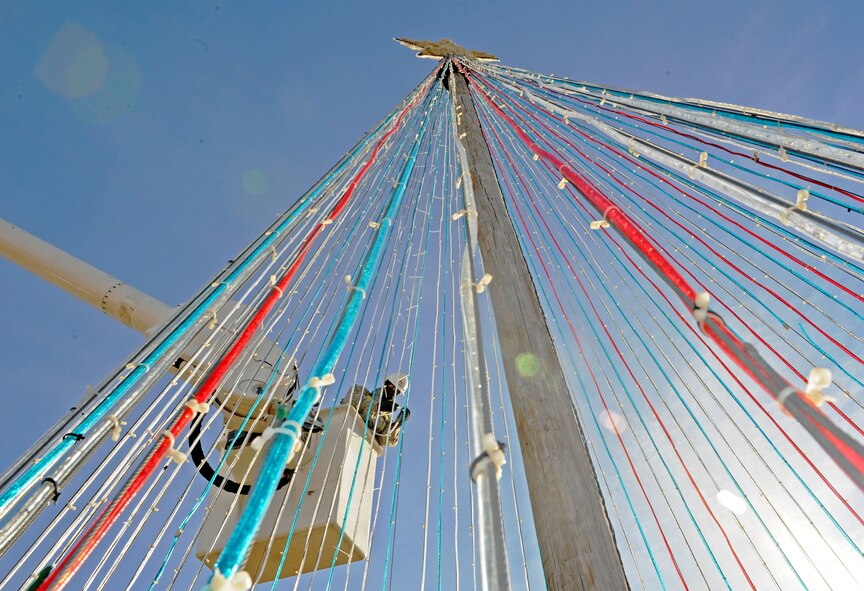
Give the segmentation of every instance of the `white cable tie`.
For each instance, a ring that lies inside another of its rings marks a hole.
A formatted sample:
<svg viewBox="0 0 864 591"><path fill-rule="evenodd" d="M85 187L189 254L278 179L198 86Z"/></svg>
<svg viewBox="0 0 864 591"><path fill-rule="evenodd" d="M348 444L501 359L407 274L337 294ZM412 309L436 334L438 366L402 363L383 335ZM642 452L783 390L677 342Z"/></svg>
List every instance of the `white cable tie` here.
<svg viewBox="0 0 864 591"><path fill-rule="evenodd" d="M205 414L209 413L210 405L208 402L201 402L194 398L192 398L186 401L185 406L196 413Z"/></svg>
<svg viewBox="0 0 864 591"><path fill-rule="evenodd" d="M506 457L503 448L503 444L496 439L493 433L487 433L482 436L481 443L483 451L472 463L470 473L472 480L476 480L476 478L485 465L490 462L495 466L496 472L496 479L500 479L502 472L502 468L506 463Z"/></svg>
<svg viewBox="0 0 864 591"><path fill-rule="evenodd" d="M269 279L269 283L272 290L278 292L278 297L283 297L284 293L283 289L277 285L277 280L276 275L271 275Z"/></svg>
<svg viewBox="0 0 864 591"><path fill-rule="evenodd" d="M467 136L467 132L464 132L458 136L460 140L466 137Z"/></svg>
<svg viewBox="0 0 864 591"><path fill-rule="evenodd" d="M374 229L378 229L380 226L379 222L371 221L369 223L369 227Z"/></svg>
<svg viewBox="0 0 864 591"><path fill-rule="evenodd" d="M352 279L351 275L346 275L344 279L346 284L346 288L350 291L356 291L360 292L362 298L365 299L366 293L364 289L356 286L352 283Z"/></svg>
<svg viewBox="0 0 864 591"><path fill-rule="evenodd" d="M699 292L694 299L694 308L693 313L697 323L702 324L707 318L708 308L710 301L710 295L706 292Z"/></svg>
<svg viewBox="0 0 864 591"><path fill-rule="evenodd" d="M778 151L781 160L785 162L788 162L789 160L785 147L781 146Z"/></svg>
<svg viewBox="0 0 864 591"><path fill-rule="evenodd" d="M461 176L457 178L455 185L456 188L459 189L461 185L462 181L462 176Z"/></svg>
<svg viewBox="0 0 864 591"><path fill-rule="evenodd" d="M166 457L178 464L183 464L186 460L186 455L174 447L175 443L175 437L169 430L164 430L159 433L167 439L168 439L170 447L166 452Z"/></svg>
<svg viewBox="0 0 864 591"><path fill-rule="evenodd" d="M628 152L634 156L635 158L639 158L639 154L636 150L636 145L635 141L631 138L628 142Z"/></svg>
<svg viewBox="0 0 864 591"><path fill-rule="evenodd" d="M321 388L334 384L336 382L335 377L332 373L328 373L323 376L319 377L312 377L307 384L311 387L316 389L316 394L320 397L321 392Z"/></svg>
<svg viewBox="0 0 864 591"><path fill-rule="evenodd" d="M562 177L557 186L559 190L563 190L565 187L568 181L566 178Z"/></svg>
<svg viewBox="0 0 864 591"><path fill-rule="evenodd" d="M477 215L477 211L472 208L467 208L459 211L451 215L451 220L455 221L464 216L469 215Z"/></svg>
<svg viewBox="0 0 864 591"><path fill-rule="evenodd" d="M120 421L116 415L112 414L106 417L113 425L112 429L111 440L114 441L118 441L121 434L121 426L127 423L124 421Z"/></svg>
<svg viewBox="0 0 864 591"><path fill-rule="evenodd" d="M218 323L218 318L217 314L215 310L211 310L210 312L211 318L207 326L208 330L214 330L216 327Z"/></svg>
<svg viewBox="0 0 864 591"><path fill-rule="evenodd" d="M665 115L663 114L661 114L661 121L663 125L668 125L668 121Z"/></svg>
<svg viewBox="0 0 864 591"><path fill-rule="evenodd" d="M329 218L324 218L320 223L321 226L329 225L333 223L333 220Z"/></svg>
<svg viewBox="0 0 864 591"><path fill-rule="evenodd" d="M803 212L807 212L807 207L806 203L809 197L809 189L800 189L797 193L796 200L796 204L793 208Z"/></svg>
<svg viewBox="0 0 864 591"><path fill-rule="evenodd" d="M700 153L699 158L698 167L701 168L707 168L707 165L708 153L704 151Z"/></svg>
<svg viewBox="0 0 864 591"><path fill-rule="evenodd" d="M604 210L602 219L593 221L592 220L589 224L590 229L597 230L610 227L610 224L607 219L609 214L612 210L618 210L617 206L611 205Z"/></svg>
<svg viewBox="0 0 864 591"><path fill-rule="evenodd" d="M225 577L218 569L215 569L212 577L205 589L207 591L247 591L252 588L253 583L252 579L248 572L241 570L236 572L230 579Z"/></svg>
<svg viewBox="0 0 864 591"><path fill-rule="evenodd" d="M805 212L807 211L807 205L806 203L809 197L809 189L801 189L797 191L796 200L796 204L783 210L780 214L779 219L785 225L791 225L787 215L796 211Z"/></svg>
<svg viewBox="0 0 864 591"><path fill-rule="evenodd" d="M490 273L486 273L474 286L476 293L480 294L484 292L486 288L491 282L493 277Z"/></svg>
<svg viewBox="0 0 864 591"><path fill-rule="evenodd" d="M260 451L264 444L273 437L279 434L285 435L289 437L293 436L297 438L295 441L299 441L299 434L302 426L296 421L285 421L278 427L273 427L269 426L264 429L259 437L251 441L249 445L256 451ZM292 458L294 453L292 449Z"/></svg>
<svg viewBox="0 0 864 591"><path fill-rule="evenodd" d="M146 363L142 362L138 363L139 364L130 363L126 365L126 369L133 370L140 366L144 368L145 373L149 372L150 368L150 365Z"/></svg>
<svg viewBox="0 0 864 591"><path fill-rule="evenodd" d="M817 407L823 404L834 400L824 395L822 391L832 384L832 375L830 369L816 367L811 370L808 376L807 384L804 391L804 395Z"/></svg>
<svg viewBox="0 0 864 591"><path fill-rule="evenodd" d="M273 262L276 262L278 258L278 254L276 249L274 245L271 245L272 259Z"/></svg>

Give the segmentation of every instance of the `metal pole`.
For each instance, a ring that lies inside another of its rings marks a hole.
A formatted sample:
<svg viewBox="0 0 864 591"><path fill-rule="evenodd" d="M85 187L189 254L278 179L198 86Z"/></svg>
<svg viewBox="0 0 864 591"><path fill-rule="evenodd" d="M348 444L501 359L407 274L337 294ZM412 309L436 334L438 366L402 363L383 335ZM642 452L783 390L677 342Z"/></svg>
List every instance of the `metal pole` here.
<svg viewBox="0 0 864 591"><path fill-rule="evenodd" d="M471 465L471 476L476 488L475 502L476 506L481 588L485 591L508 591L510 586L499 484L505 454L493 431L489 378L483 346L482 324L478 321L479 311L478 295L475 285L477 273L474 262L474 254L477 248L477 230L476 207L467 152L460 138L457 123L460 115L453 102L452 130L460 166L464 199L463 220L468 238L461 264L460 287L465 354L471 407L471 432L473 449L477 455Z"/></svg>
<svg viewBox="0 0 864 591"><path fill-rule="evenodd" d="M601 591L627 589L628 585L582 430L575 412L561 366L513 224L507 211L494 167L464 75L455 70L449 78L449 87L461 116L458 129L464 133L468 164L477 211L478 239L485 271L495 277L488 289L494 311L504 369L518 433L547 586L552 590L591 589ZM518 371L516 359L531 355L541 369L531 375Z"/></svg>
<svg viewBox="0 0 864 591"><path fill-rule="evenodd" d="M661 115L671 120L709 129L737 138L754 142L758 145L770 146L778 151L777 156L783 160L788 160L787 153L804 156L820 162L828 162L864 172L864 153L832 145L811 136L786 133L778 122L775 126L752 124L744 124L734 119L698 112L678 106L673 103L665 104L655 101L648 101L634 94L629 96L613 96L594 93L577 87L565 92L569 94L589 96L595 99L599 96L611 103L625 105L633 109L652 114Z"/></svg>
<svg viewBox="0 0 864 591"><path fill-rule="evenodd" d="M0 219L0 254L88 304L141 333L150 334L161 326L173 316L174 309L166 304L115 278L4 220Z"/></svg>

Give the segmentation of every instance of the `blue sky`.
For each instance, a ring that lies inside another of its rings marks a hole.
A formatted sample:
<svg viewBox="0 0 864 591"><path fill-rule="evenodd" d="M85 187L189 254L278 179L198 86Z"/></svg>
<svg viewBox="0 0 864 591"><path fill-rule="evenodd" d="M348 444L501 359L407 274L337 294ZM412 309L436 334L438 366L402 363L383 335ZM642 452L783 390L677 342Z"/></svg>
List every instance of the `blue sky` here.
<svg viewBox="0 0 864 591"><path fill-rule="evenodd" d="M0 47L3 79L0 95L0 216L173 305L183 302L250 241L382 117L434 66L392 42L391 37L452 38L466 46L494 52L507 64L605 84L737 103L864 127L864 48L859 39L864 10L858 2L617 2L613 3L491 2L367 2L325 3L203 2L128 4L0 1ZM0 378L3 399L1 457L13 458L82 395L86 384L96 383L142 340L137 334L0 259ZM105 92L69 98L37 74L37 67L64 26L71 24L100 40L110 65L102 86Z"/></svg>

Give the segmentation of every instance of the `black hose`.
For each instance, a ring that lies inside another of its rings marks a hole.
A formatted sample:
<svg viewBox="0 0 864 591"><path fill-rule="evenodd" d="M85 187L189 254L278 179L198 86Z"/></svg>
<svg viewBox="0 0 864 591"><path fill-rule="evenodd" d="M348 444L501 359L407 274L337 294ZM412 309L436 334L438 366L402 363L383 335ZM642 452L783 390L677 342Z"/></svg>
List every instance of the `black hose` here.
<svg viewBox="0 0 864 591"><path fill-rule="evenodd" d="M208 462L200 442L201 426L204 414L199 419L194 421L190 429L188 440L190 447L190 456L198 471L208 482L212 480L214 486L233 494L249 495L252 488L250 484L240 484L230 479L219 475ZM290 483L294 474L294 470L286 467L278 484L277 491ZM239 441L247 435L241 432L235 439ZM251 433L250 441L260 435L256 433Z"/></svg>

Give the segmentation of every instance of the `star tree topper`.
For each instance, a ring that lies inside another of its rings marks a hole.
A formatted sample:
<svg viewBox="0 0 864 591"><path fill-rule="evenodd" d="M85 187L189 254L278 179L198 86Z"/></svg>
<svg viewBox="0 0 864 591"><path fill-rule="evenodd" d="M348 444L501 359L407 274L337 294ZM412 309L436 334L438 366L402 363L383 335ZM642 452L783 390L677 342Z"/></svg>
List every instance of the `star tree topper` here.
<svg viewBox="0 0 864 591"><path fill-rule="evenodd" d="M489 53L480 51L470 50L460 46L449 39L443 38L438 41L416 40L405 38L394 38L398 43L417 51L416 57L432 59L440 59L450 55L459 55L480 61L498 61L497 57Z"/></svg>

